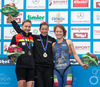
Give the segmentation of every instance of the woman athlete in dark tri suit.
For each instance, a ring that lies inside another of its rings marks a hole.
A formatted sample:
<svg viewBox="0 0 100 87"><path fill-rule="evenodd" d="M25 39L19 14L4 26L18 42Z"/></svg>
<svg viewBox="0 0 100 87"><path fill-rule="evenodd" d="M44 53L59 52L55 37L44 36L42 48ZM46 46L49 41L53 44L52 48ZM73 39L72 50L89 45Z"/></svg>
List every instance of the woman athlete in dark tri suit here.
<svg viewBox="0 0 100 87"><path fill-rule="evenodd" d="M67 39L66 41L64 38L66 35L66 31L64 27L65 26L58 24L60 25L56 25L54 28L54 32L57 38L57 42L55 42L52 44L54 57L55 66L54 67L54 83L55 87L64 87L62 86L67 87L72 87L72 68L70 64L70 60L68 59L70 59L69 48L70 45L70 48L74 57L80 65L84 67L86 64L83 64L78 55L76 54L72 41Z"/></svg>
<svg viewBox="0 0 100 87"><path fill-rule="evenodd" d="M18 87L34 87L35 73L35 63L34 59L33 55L34 57L33 51L34 41L33 37L29 31L31 30L31 21L29 20L24 20L22 23L21 27L23 31L14 36L13 37L11 41L11 45L14 44L15 44L22 48L22 50L26 53L18 57L16 65L16 69L15 70L17 78L18 83ZM13 62L13 56L10 57Z"/></svg>

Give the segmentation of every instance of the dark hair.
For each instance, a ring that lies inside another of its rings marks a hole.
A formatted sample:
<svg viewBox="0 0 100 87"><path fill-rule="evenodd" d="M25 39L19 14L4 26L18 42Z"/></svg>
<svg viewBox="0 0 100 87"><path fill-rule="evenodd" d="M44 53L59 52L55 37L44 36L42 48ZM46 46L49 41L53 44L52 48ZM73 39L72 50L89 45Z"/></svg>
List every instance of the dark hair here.
<svg viewBox="0 0 100 87"><path fill-rule="evenodd" d="M31 20L25 19L27 20L23 20L22 25L23 27L24 23L28 22L32 24Z"/></svg>
<svg viewBox="0 0 100 87"><path fill-rule="evenodd" d="M40 26L40 30L42 25L47 25L49 27L48 23L46 22L41 22Z"/></svg>
<svg viewBox="0 0 100 87"><path fill-rule="evenodd" d="M64 38L66 36L66 32L67 32L64 26L60 24L59 24L55 26L54 27L54 33L56 31L57 27L61 28L61 31L62 29L64 36L63 34Z"/></svg>

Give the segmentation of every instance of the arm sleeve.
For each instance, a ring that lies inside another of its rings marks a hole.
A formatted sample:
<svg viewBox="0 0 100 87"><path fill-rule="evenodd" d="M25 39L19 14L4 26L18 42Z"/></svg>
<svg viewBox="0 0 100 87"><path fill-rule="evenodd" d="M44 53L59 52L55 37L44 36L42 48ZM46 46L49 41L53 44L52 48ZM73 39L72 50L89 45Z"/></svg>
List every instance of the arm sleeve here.
<svg viewBox="0 0 100 87"><path fill-rule="evenodd" d="M15 29L17 33L21 33L23 31L14 19L13 21L11 21L13 28Z"/></svg>

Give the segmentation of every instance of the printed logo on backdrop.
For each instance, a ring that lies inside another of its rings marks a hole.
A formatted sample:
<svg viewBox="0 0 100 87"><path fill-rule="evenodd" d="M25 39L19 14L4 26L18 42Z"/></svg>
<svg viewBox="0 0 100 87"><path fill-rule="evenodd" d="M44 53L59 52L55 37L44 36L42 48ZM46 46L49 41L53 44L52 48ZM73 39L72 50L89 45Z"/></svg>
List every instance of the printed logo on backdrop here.
<svg viewBox="0 0 100 87"><path fill-rule="evenodd" d="M15 19L18 24L21 23L21 18L14 18L14 21ZM11 22L8 21L8 17L7 20L7 24Z"/></svg>
<svg viewBox="0 0 100 87"><path fill-rule="evenodd" d="M49 6L52 6L52 0L49 0Z"/></svg>
<svg viewBox="0 0 100 87"><path fill-rule="evenodd" d="M17 33L13 27L12 29L11 27L10 32L12 35L16 35Z"/></svg>
<svg viewBox="0 0 100 87"><path fill-rule="evenodd" d="M94 11L94 23L100 23L100 11Z"/></svg>
<svg viewBox="0 0 100 87"><path fill-rule="evenodd" d="M95 26L97 27L93 27L93 38L96 39L100 39L100 27Z"/></svg>
<svg viewBox="0 0 100 87"><path fill-rule="evenodd" d="M1 41L0 43L0 55L1 53Z"/></svg>
<svg viewBox="0 0 100 87"><path fill-rule="evenodd" d="M100 8L100 2L96 2L96 8Z"/></svg>
<svg viewBox="0 0 100 87"><path fill-rule="evenodd" d="M68 12L67 11L65 12L61 11L63 12L59 11L61 12L49 12L49 24L67 24L68 22Z"/></svg>
<svg viewBox="0 0 100 87"><path fill-rule="evenodd" d="M79 7L77 8L84 7L89 7L89 0L73 0L73 7Z"/></svg>
<svg viewBox="0 0 100 87"><path fill-rule="evenodd" d="M70 64L73 65L78 66L76 65L80 66L80 65L75 59L71 58L70 59ZM100 66L100 58L98 58L98 66ZM96 71L97 72L94 71L95 76L98 72ZM81 61L83 61L82 57L81 59L80 57ZM91 78L90 80L92 80ZM99 75L100 75L100 74L99 73Z"/></svg>
<svg viewBox="0 0 100 87"><path fill-rule="evenodd" d="M1 26L0 28L0 40L1 38Z"/></svg>
<svg viewBox="0 0 100 87"><path fill-rule="evenodd" d="M19 0L11 0L13 3L18 4L19 2Z"/></svg>
<svg viewBox="0 0 100 87"><path fill-rule="evenodd" d="M51 9L60 8L67 9L68 7L68 0L49 0L49 8Z"/></svg>
<svg viewBox="0 0 100 87"><path fill-rule="evenodd" d="M0 1L0 10L1 8L1 0Z"/></svg>
<svg viewBox="0 0 100 87"><path fill-rule="evenodd" d="M94 4L94 8L100 8L100 0L92 0L94 1L93 4Z"/></svg>
<svg viewBox="0 0 100 87"><path fill-rule="evenodd" d="M70 59L70 63L71 65L75 65L75 66L80 64L74 59Z"/></svg>
<svg viewBox="0 0 100 87"><path fill-rule="evenodd" d="M90 27L71 27L71 39L90 39Z"/></svg>
<svg viewBox="0 0 100 87"><path fill-rule="evenodd" d="M1 11L0 13L0 25L1 23Z"/></svg>
<svg viewBox="0 0 100 87"><path fill-rule="evenodd" d="M32 22L32 24L39 24L44 21L45 21L45 12L27 12L26 15L26 19L33 21Z"/></svg>
<svg viewBox="0 0 100 87"><path fill-rule="evenodd" d="M4 85L1 87L7 87L7 85L10 85L11 79L11 77L4 73L0 73L0 85Z"/></svg>
<svg viewBox="0 0 100 87"><path fill-rule="evenodd" d="M99 84L100 80L100 76L99 72L100 74L100 69L92 69L92 75L89 79L90 84L95 85L99 85L100 83Z"/></svg>
<svg viewBox="0 0 100 87"><path fill-rule="evenodd" d="M29 9L45 9L45 2L46 4L45 0L26 0L26 5L27 3L26 8Z"/></svg>
<svg viewBox="0 0 100 87"><path fill-rule="evenodd" d="M71 12L71 23L74 24L90 24L90 11L78 11L80 12L76 11L72 11L74 12Z"/></svg>
<svg viewBox="0 0 100 87"><path fill-rule="evenodd" d="M0 40L1 38L1 26L0 28Z"/></svg>
<svg viewBox="0 0 100 87"><path fill-rule="evenodd" d="M13 64L11 60L6 57L7 58L0 58L0 66L12 66L16 64Z"/></svg>
<svg viewBox="0 0 100 87"><path fill-rule="evenodd" d="M35 4L37 4L41 1L39 0L33 0L31 1Z"/></svg>
<svg viewBox="0 0 100 87"><path fill-rule="evenodd" d="M9 27L4 27L4 39L12 39L13 36L17 34L17 32L13 29L15 28Z"/></svg>
<svg viewBox="0 0 100 87"><path fill-rule="evenodd" d="M83 12L79 12L77 15L77 16L79 19L83 19L84 17L84 13Z"/></svg>
<svg viewBox="0 0 100 87"><path fill-rule="evenodd" d="M39 35L40 34L39 27L32 27L31 32L33 33L31 34Z"/></svg>
<svg viewBox="0 0 100 87"><path fill-rule="evenodd" d="M20 12L19 16L15 18L14 18L17 23L20 24L22 23L23 19L23 14L24 13ZM4 17L4 24L11 24L8 20L8 19L5 15Z"/></svg>
<svg viewBox="0 0 100 87"><path fill-rule="evenodd" d="M48 35L50 35L50 36L55 38L56 40L56 37L54 33L54 27L49 27Z"/></svg>
<svg viewBox="0 0 100 87"><path fill-rule="evenodd" d="M100 42L93 42L93 53L96 54L100 54Z"/></svg>
<svg viewBox="0 0 100 87"><path fill-rule="evenodd" d="M74 43L74 47L77 54L87 54L85 53L90 52L90 42L72 42Z"/></svg>
<svg viewBox="0 0 100 87"><path fill-rule="evenodd" d="M17 9L23 9L23 6L24 0L4 0L4 4L8 4L12 2L15 3Z"/></svg>

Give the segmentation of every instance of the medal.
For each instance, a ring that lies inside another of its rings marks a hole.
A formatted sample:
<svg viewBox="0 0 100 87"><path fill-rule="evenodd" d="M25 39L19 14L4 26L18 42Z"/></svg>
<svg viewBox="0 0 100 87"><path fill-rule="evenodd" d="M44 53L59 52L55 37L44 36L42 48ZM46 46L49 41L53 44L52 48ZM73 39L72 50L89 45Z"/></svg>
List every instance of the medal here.
<svg viewBox="0 0 100 87"><path fill-rule="evenodd" d="M45 48L41 37L40 35L40 37L41 43L44 51L43 56L44 57L46 58L48 56L46 52L48 43L48 34L47 37L46 44Z"/></svg>
<svg viewBox="0 0 100 87"><path fill-rule="evenodd" d="M57 61L58 61L59 64L60 62L61 64L62 60L60 57Z"/></svg>
<svg viewBox="0 0 100 87"><path fill-rule="evenodd" d="M28 55L31 55L31 52L29 50Z"/></svg>
<svg viewBox="0 0 100 87"><path fill-rule="evenodd" d="M62 45L64 42L64 38L63 40L60 47L59 48L58 43L56 43L57 47L58 54L58 58L62 59L61 58L61 57Z"/></svg>
<svg viewBox="0 0 100 87"><path fill-rule="evenodd" d="M44 57L46 58L47 57L47 53L44 53L43 56Z"/></svg>

